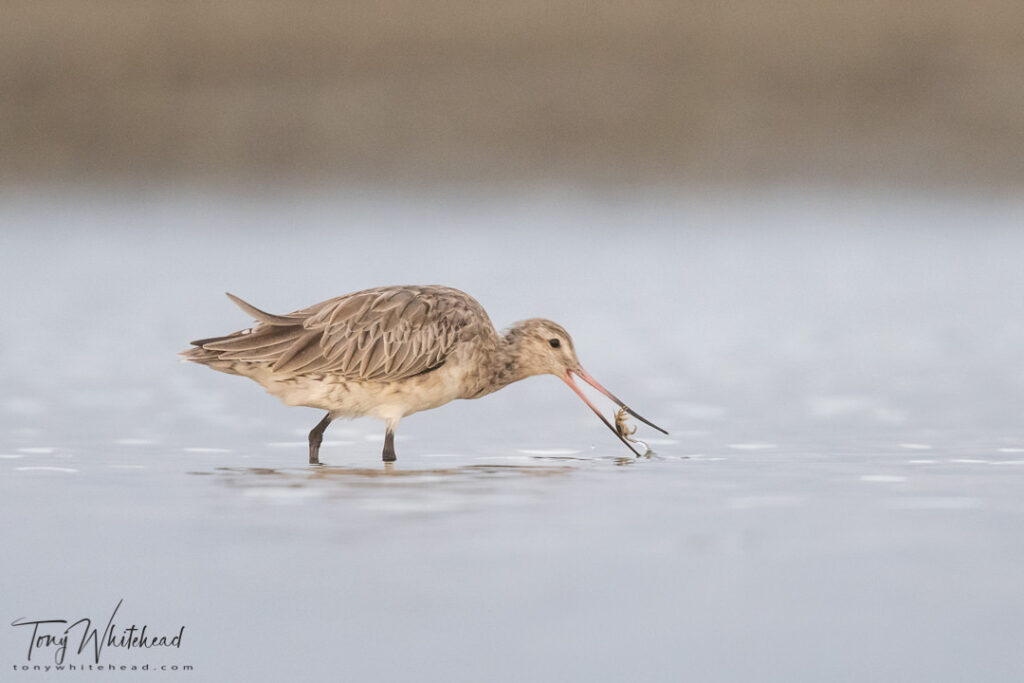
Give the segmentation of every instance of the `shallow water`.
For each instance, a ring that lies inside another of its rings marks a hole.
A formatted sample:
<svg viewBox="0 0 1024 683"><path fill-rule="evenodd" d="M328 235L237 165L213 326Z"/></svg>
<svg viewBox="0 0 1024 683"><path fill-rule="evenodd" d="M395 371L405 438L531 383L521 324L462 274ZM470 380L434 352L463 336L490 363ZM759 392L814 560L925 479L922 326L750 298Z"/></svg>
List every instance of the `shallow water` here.
<svg viewBox="0 0 1024 683"><path fill-rule="evenodd" d="M0 498L4 618L106 618L121 598L120 619L167 631L187 626L180 650L105 651L103 663L194 665L195 671L155 675L168 680L485 680L918 681L1017 680L1023 676L1024 432L1020 417L1024 396L1024 204L1008 200L778 192L755 195L634 195L397 196L352 192L340 195L218 196L190 193L4 195L0 204L0 286L6 294L0 329ZM402 422L394 467L380 464L382 428L372 420L334 423L326 434L321 468L306 467L305 434L321 416L314 410L283 407L254 384L176 361L187 340L242 328L248 320L220 294L226 289L279 313L353 289L396 282L444 282L475 294L498 325L541 314L568 327L587 370L671 435L640 429L655 455L637 460L554 378L532 378L479 401L461 401ZM6 625L0 641L0 667L24 664L27 633Z"/></svg>

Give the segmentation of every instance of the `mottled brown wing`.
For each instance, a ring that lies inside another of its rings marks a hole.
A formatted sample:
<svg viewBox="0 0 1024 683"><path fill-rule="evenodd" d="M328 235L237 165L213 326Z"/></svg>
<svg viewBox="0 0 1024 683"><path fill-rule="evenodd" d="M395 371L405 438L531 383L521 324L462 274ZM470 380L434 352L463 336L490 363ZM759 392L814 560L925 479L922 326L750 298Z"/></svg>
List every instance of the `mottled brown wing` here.
<svg viewBox="0 0 1024 683"><path fill-rule="evenodd" d="M460 331L474 320L487 316L476 301L458 290L441 287L383 287L342 296L284 316L271 315L232 297L244 309L263 323L252 329L216 340L203 340L202 348L219 352L220 359L272 363L273 372L293 375L328 373L359 380L394 380L412 376L442 365L459 339Z"/></svg>

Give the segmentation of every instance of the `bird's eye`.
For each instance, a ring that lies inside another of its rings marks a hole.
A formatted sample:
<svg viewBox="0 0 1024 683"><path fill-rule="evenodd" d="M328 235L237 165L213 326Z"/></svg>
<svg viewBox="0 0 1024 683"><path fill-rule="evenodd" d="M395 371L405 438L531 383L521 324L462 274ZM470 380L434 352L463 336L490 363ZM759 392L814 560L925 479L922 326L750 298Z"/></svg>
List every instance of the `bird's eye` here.
<svg viewBox="0 0 1024 683"><path fill-rule="evenodd" d="M559 348L560 346L560 340L556 338L554 338L549 340L549 343L552 348Z"/></svg>

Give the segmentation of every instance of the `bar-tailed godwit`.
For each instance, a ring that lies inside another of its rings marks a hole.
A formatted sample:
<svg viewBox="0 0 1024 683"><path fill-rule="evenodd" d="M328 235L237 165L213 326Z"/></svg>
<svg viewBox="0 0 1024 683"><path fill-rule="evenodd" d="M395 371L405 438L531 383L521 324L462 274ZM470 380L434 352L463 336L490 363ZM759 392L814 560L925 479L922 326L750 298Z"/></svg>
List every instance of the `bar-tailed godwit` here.
<svg viewBox="0 0 1024 683"><path fill-rule="evenodd" d="M480 398L519 380L539 374L553 374L567 383L616 435L625 445L639 455L625 438L621 418L614 427L579 388L572 376L580 377L633 416L664 433L668 433L631 410L581 368L570 336L559 324L538 317L516 323L501 335L497 332L481 304L464 292L444 286L391 286L365 290L337 297L286 315L269 314L228 293L231 300L257 321L254 326L227 335L192 341L193 347L181 354L187 359L223 372L249 377L288 405L308 406L328 412L309 434L309 463L319 465L319 449L325 430L334 419L372 416L385 420L384 462L395 461L394 433L402 417L459 399Z"/></svg>

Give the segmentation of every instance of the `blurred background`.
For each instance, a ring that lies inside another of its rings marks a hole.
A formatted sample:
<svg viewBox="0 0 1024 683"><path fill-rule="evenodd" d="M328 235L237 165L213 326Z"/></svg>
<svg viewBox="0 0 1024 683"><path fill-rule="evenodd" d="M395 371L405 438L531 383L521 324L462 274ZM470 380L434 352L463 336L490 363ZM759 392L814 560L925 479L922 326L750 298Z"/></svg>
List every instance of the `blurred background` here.
<svg viewBox="0 0 1024 683"><path fill-rule="evenodd" d="M163 179L199 181L346 181L411 184L564 180L615 184L676 183L827 182L1017 188L1024 179L1024 5L1015 0L924 0L848 2L723 0L719 2L520 0L508 3L296 0L46 0L3 0L0 36L0 177L5 183Z"/></svg>
<svg viewBox="0 0 1024 683"><path fill-rule="evenodd" d="M190 629L173 662L197 664L194 681L291 681L299 664L307 680L506 681L696 680L714 682L1023 681L1024 470L1024 2L1017 0L706 2L519 0L486 3L409 0L0 0L0 519L0 544L15 560L0 567L0 618L103 616L124 596L125 619ZM539 315L564 324L590 373L671 434L639 430L657 454L636 460L555 377L529 378L480 401L461 401L402 420L395 470L382 470L378 421L335 422L325 437L322 469L306 467L306 435L321 413L282 405L249 381L178 362L188 340L228 333L251 322L221 294L226 290L277 314L368 286L443 282L476 296L498 327ZM0 628L0 667L24 661L24 637Z"/></svg>

